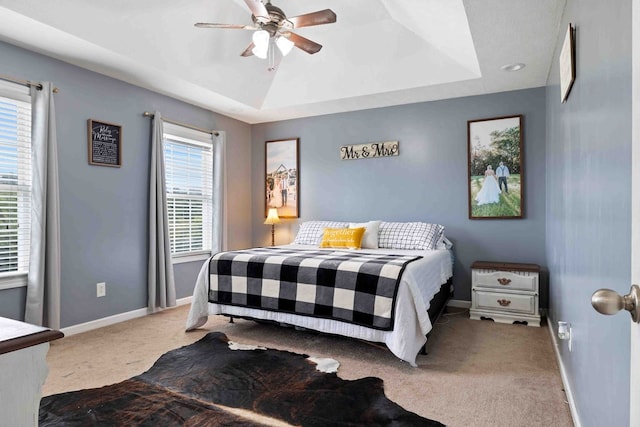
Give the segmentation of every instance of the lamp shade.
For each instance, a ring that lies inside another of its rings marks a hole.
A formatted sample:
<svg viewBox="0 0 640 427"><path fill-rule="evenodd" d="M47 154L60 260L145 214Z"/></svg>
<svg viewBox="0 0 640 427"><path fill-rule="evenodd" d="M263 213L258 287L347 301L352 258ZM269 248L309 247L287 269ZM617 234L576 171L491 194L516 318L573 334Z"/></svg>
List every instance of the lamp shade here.
<svg viewBox="0 0 640 427"><path fill-rule="evenodd" d="M276 44L284 57L285 56L293 49L294 44L292 41L287 38L283 36L279 36L276 41Z"/></svg>
<svg viewBox="0 0 640 427"><path fill-rule="evenodd" d="M253 54L262 59L266 59L269 47L270 35L267 31L263 30L255 31L252 37L252 40L255 46L252 50Z"/></svg>
<svg viewBox="0 0 640 427"><path fill-rule="evenodd" d="M277 209L275 208L270 208L268 212L268 215L264 223L265 224L276 224L280 222L280 218L279 218Z"/></svg>

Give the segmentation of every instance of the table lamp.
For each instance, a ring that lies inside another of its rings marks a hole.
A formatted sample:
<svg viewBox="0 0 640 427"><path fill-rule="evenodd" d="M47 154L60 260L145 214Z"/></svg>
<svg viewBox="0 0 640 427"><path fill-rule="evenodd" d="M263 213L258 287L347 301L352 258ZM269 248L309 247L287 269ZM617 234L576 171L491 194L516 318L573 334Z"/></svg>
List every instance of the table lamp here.
<svg viewBox="0 0 640 427"><path fill-rule="evenodd" d="M281 222L280 221L278 214L277 208L270 208L268 212L268 215L264 223L265 224L270 224L271 226L272 246L275 246L275 230L274 225Z"/></svg>

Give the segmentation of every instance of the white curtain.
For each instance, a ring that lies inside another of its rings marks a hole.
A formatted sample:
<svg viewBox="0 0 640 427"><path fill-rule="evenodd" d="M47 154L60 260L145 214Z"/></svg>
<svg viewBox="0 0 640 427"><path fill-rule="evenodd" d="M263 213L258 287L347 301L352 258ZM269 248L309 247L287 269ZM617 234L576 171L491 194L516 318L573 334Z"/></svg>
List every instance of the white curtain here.
<svg viewBox="0 0 640 427"><path fill-rule="evenodd" d="M163 141L163 127L161 114L157 110L153 117L151 144L150 183L149 204L149 241L148 280L148 308L154 311L176 305L176 296L173 267L171 255L166 204L166 192L164 158Z"/></svg>
<svg viewBox="0 0 640 427"><path fill-rule="evenodd" d="M55 329L60 329L60 222L57 145L53 85L49 82L43 82L41 90L31 87L32 113L32 204L30 257L25 315L25 322Z"/></svg>
<svg viewBox="0 0 640 427"><path fill-rule="evenodd" d="M223 131L218 131L218 135L213 137L213 201L212 224L212 245L211 250L213 254L226 250L225 216L226 190L225 179L226 155L225 151L226 143L226 133Z"/></svg>

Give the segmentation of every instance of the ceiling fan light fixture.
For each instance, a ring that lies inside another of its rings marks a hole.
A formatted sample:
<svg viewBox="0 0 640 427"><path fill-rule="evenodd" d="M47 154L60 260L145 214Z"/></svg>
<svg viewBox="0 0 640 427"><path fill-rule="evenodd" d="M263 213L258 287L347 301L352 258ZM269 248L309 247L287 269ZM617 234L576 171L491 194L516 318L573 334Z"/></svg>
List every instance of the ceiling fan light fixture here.
<svg viewBox="0 0 640 427"><path fill-rule="evenodd" d="M262 30L258 30L253 33L252 40L255 45L251 52L256 56L262 59L266 59L268 51L269 45L270 35L268 31Z"/></svg>
<svg viewBox="0 0 640 427"><path fill-rule="evenodd" d="M257 57L261 59L266 59L268 54L268 46L267 48L263 48L256 46L254 46L251 52Z"/></svg>
<svg viewBox="0 0 640 427"><path fill-rule="evenodd" d="M278 47L283 56L287 56L290 52L294 46L293 42L287 38L283 36L279 36L276 40L276 44Z"/></svg>
<svg viewBox="0 0 640 427"><path fill-rule="evenodd" d="M268 48L268 47L270 36L269 32L265 30L256 30L252 36L252 40L256 47L263 48Z"/></svg>

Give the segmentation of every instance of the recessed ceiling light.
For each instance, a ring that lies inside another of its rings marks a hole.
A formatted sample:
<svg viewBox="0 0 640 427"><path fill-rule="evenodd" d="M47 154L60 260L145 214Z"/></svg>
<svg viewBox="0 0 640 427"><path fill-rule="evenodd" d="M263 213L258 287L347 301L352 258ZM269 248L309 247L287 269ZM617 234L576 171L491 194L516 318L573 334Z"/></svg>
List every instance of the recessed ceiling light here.
<svg viewBox="0 0 640 427"><path fill-rule="evenodd" d="M526 64L522 63L513 63L511 64L507 64L502 66L501 69L504 71L512 72L514 71L518 71L524 68Z"/></svg>

